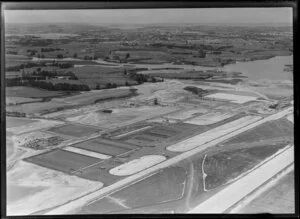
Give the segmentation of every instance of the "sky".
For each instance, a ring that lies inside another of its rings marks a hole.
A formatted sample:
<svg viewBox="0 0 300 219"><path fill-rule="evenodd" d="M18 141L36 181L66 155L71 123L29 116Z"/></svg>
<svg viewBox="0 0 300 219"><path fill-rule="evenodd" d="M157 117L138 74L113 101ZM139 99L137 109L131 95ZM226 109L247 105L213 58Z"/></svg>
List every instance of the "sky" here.
<svg viewBox="0 0 300 219"><path fill-rule="evenodd" d="M211 8L167 9L109 9L69 10L5 10L4 14L5 18L5 22L10 23L77 23L102 24L148 24L171 23L197 23L201 24L210 23L233 24L237 23L248 24L260 24L264 23L277 24L287 23L292 24L292 8L283 7L279 8Z"/></svg>

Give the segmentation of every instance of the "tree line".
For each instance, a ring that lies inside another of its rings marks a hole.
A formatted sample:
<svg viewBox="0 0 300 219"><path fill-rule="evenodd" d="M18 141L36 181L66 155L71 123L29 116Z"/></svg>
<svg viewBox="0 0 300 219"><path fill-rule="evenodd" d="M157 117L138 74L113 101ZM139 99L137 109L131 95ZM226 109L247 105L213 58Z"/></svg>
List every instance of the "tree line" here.
<svg viewBox="0 0 300 219"><path fill-rule="evenodd" d="M12 79L6 79L6 86L10 87L11 86L25 86L36 87L52 91L89 91L90 89L88 85L82 84L78 84L60 83L54 84L50 82L42 81L39 80L37 81L32 78L31 78L28 80L23 80L20 78L16 78Z"/></svg>
<svg viewBox="0 0 300 219"><path fill-rule="evenodd" d="M58 67L62 69L72 68L74 65L74 64L67 62L56 62L54 61L51 63L46 64L46 62L30 62L23 64L15 66L6 67L6 72L17 71L19 71L26 68L39 67L54 66Z"/></svg>

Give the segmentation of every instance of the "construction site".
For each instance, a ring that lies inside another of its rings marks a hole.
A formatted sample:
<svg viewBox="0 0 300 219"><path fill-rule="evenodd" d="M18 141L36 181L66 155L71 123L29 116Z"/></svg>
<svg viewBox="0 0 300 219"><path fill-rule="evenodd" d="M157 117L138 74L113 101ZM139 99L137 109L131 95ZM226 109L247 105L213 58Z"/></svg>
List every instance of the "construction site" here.
<svg viewBox="0 0 300 219"><path fill-rule="evenodd" d="M183 89L187 84L173 79L159 84L147 84L135 87L140 95L125 99L113 100L47 114L40 118L7 118L7 131L12 134L11 140L14 144L8 163L8 179L15 182L14 189L8 191L9 197L14 195L17 187L33 200L21 207L22 199L13 201L8 207L9 212L38 214L42 212L52 214L75 212L91 214L95 213L124 212L146 212L154 210L172 212L174 208L179 212L191 210L195 206L199 205L229 186L237 182L254 169L259 167L270 157L293 146L293 103L289 102L275 109L271 107L277 101L267 98L263 99L257 92L248 90L246 94L238 95L234 88L226 87L223 94L221 86L215 95L208 93L204 98ZM35 191L29 189L33 179L40 179L35 182L41 190ZM62 196L61 203L50 203L56 195ZM218 84L208 83L198 88L218 87ZM148 198L142 201L135 195L139 192ZM82 189L71 190L73 183L77 184ZM58 191L54 190L58 185L68 189ZM182 202L189 202L191 206L182 206ZM80 181L89 182L87 191L85 182L81 185ZM31 172L31 175L24 174L25 169ZM175 95L182 98L174 99L169 97ZM43 203L41 199L51 199ZM41 204L36 206L38 199ZM230 90L235 93L230 95ZM56 179L56 184L51 183Z"/></svg>
<svg viewBox="0 0 300 219"><path fill-rule="evenodd" d="M14 10L5 10L6 19L17 22L5 22L5 80L5 90L6 160L6 212L8 216L67 215L119 214L184 213L295 213L294 190L294 74L292 8L241 8L163 8L109 10L106 18L104 10L45 10L39 14L32 10L18 11L22 16ZM263 16L266 10L272 18L281 18L278 13L291 20L279 24L265 25ZM261 23L233 25L246 15L245 19L252 22L258 15ZM218 23L211 22L223 13L227 16ZM26 23L28 16L36 16L35 21ZM201 19L204 11L209 18ZM126 19L134 19L133 23L126 23ZM234 21L227 24L227 17ZM173 16L169 24L168 15ZM86 20L93 18L92 23ZM193 21L190 16L197 18Z"/></svg>

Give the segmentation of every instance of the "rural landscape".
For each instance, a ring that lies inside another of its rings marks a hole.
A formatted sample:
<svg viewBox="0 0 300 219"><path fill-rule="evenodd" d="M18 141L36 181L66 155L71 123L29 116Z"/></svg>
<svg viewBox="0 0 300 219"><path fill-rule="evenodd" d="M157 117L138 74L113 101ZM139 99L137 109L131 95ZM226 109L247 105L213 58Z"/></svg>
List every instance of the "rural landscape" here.
<svg viewBox="0 0 300 219"><path fill-rule="evenodd" d="M277 25L234 25L186 23L120 24L44 23L15 23L5 22L6 140L7 215L107 214L152 213L294 213L294 109L293 80L293 24Z"/></svg>

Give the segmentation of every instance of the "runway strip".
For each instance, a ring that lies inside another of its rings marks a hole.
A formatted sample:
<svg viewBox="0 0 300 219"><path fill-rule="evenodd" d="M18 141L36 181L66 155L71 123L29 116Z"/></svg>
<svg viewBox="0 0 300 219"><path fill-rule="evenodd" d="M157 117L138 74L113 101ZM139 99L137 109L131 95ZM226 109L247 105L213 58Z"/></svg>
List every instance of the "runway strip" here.
<svg viewBox="0 0 300 219"><path fill-rule="evenodd" d="M111 156L99 153L86 150L83 149L70 146L62 149L68 151L69 151L80 154L88 156L97 158L102 159L107 159L111 158Z"/></svg>
<svg viewBox="0 0 300 219"><path fill-rule="evenodd" d="M177 163L197 153L202 151L207 148L211 147L228 139L245 131L255 127L265 122L277 119L282 117L292 112L294 107L289 107L289 108L260 120L238 130L232 132L227 135L221 137L199 146L191 150L178 155L161 163L144 170L134 175L125 178L115 183L92 193L87 194L75 200L71 201L52 210L44 214L53 215L66 214L72 210L77 209L93 200L104 196L116 191L133 184L142 179L146 177L155 171L165 168L169 166Z"/></svg>
<svg viewBox="0 0 300 219"><path fill-rule="evenodd" d="M275 155L265 163L239 180L231 184L210 198L199 205L188 213L223 213L224 211L232 206L270 179L279 172L294 162L294 146L290 146L290 147L281 153Z"/></svg>

